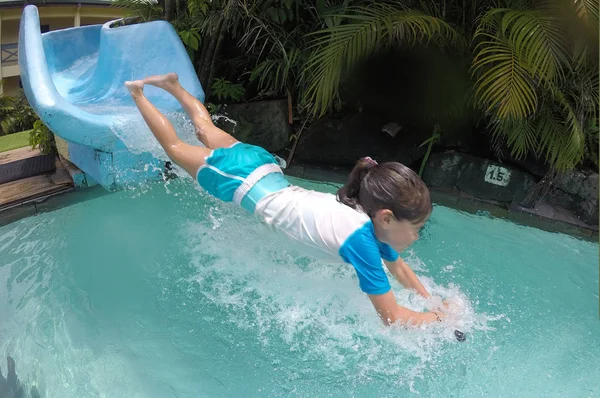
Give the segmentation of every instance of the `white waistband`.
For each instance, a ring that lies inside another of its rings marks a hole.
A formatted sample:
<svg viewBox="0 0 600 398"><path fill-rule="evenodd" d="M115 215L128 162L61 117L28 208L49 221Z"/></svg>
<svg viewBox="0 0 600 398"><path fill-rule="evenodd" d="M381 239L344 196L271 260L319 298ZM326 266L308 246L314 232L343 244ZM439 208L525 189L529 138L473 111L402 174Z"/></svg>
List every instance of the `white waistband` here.
<svg viewBox="0 0 600 398"><path fill-rule="evenodd" d="M236 190L233 196L233 202L240 205L243 199L246 195L258 181L267 175L275 172L282 173L281 169L278 165L273 163L269 163L260 166L250 173L248 176Z"/></svg>

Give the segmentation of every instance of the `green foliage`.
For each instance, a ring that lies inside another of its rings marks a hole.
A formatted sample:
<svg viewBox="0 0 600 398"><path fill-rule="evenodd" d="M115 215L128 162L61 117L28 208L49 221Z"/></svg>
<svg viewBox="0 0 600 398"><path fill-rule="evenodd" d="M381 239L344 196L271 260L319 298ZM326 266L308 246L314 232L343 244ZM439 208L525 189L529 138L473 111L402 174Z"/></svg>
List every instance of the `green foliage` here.
<svg viewBox="0 0 600 398"><path fill-rule="evenodd" d="M188 0L187 9L189 15L191 16L195 16L200 15L204 16L207 14L208 10L209 2L206 0Z"/></svg>
<svg viewBox="0 0 600 398"><path fill-rule="evenodd" d="M37 120L33 126L33 130L30 131L29 138L29 145L33 148L39 147L41 153L46 154L52 153L56 148L53 133L45 126L41 120Z"/></svg>
<svg viewBox="0 0 600 398"><path fill-rule="evenodd" d="M599 168L600 156L598 149L600 145L599 138L599 133L598 120L594 119L589 121L585 129L587 133L586 136L587 142L584 156L584 160L588 166L592 167L597 170Z"/></svg>
<svg viewBox="0 0 600 398"><path fill-rule="evenodd" d="M408 45L425 44L432 41L457 45L461 44L461 37L450 25L442 20L399 5L373 3L370 7L350 7L342 14L331 14L326 17L327 27L310 34L314 37L309 46L310 56L305 68L306 87L304 92L303 101L312 105L312 114L319 116L324 115L336 98L343 75L360 61L394 45Z"/></svg>
<svg viewBox="0 0 600 398"><path fill-rule="evenodd" d="M35 120L37 119L37 116L29 104L22 90L13 97L9 96L0 97L0 135L4 135L31 129Z"/></svg>
<svg viewBox="0 0 600 398"><path fill-rule="evenodd" d="M153 0L113 0L111 6L121 8L128 10L128 16L138 16L145 22L161 19L163 17L164 11L163 7L159 6L157 2Z"/></svg>
<svg viewBox="0 0 600 398"><path fill-rule="evenodd" d="M590 12L598 10L598 1L575 2L573 9L556 8L555 3L542 3L536 8L513 9L503 8L490 10L482 17L475 33L476 46L474 51L473 72L476 79L475 97L489 119L491 129L496 139L503 140L516 158L523 158L531 153L537 156L544 156L552 168L561 171L570 169L582 162L586 153L596 153L585 146L594 143L597 130L592 127L598 116L598 63L597 56L590 62L589 54L594 41L574 32L566 22L569 17L558 17L571 11L580 24L597 23L597 13L592 16Z"/></svg>
<svg viewBox="0 0 600 398"><path fill-rule="evenodd" d="M504 9L492 9L483 17L474 37L478 43L475 49L475 58L473 63L474 73L478 75L476 96L487 106L487 112L495 109L499 118L511 117L520 118L529 116L537 110L538 98L536 90L537 82L548 86L564 80L564 71L563 66L568 65L567 44L564 40L565 33L557 23L553 11L548 9L519 11Z"/></svg>
<svg viewBox="0 0 600 398"><path fill-rule="evenodd" d="M244 98L245 90L242 84L237 83L233 83L223 78L215 79L211 88L212 91L219 101L226 101L230 100L236 102L241 100Z"/></svg>
<svg viewBox="0 0 600 398"><path fill-rule="evenodd" d="M145 20L168 18L187 48L210 101L239 101L252 94L253 98L291 96L302 119L321 117L341 103L340 90L350 73L359 63L392 47L424 46L433 44L447 50L448 55L471 65L474 88L465 102L486 121L495 140L506 145L515 157L522 158L531 154L545 158L553 169L566 170L584 162L597 165L598 119L598 0L575 0L568 2L521 0L436 1L358 0L166 0L158 3L148 0L115 0L114 5L128 8L131 14L139 15ZM451 106L444 112L456 112ZM432 119L432 126L442 122Z"/></svg>
<svg viewBox="0 0 600 398"><path fill-rule="evenodd" d="M420 147L427 145L427 149L422 161L419 171L419 176L422 177L423 173L431 152L433 145L441 138L440 128L439 124L436 124L432 133L431 137L426 140L422 143L421 143Z"/></svg>
<svg viewBox="0 0 600 398"><path fill-rule="evenodd" d="M192 29L179 31L178 34L182 41L185 46L196 51L198 50L201 40L200 35L197 28L190 28Z"/></svg>
<svg viewBox="0 0 600 398"><path fill-rule="evenodd" d="M209 102L210 103L205 103L205 105L208 111L211 115L215 115L219 113L221 109L222 105Z"/></svg>

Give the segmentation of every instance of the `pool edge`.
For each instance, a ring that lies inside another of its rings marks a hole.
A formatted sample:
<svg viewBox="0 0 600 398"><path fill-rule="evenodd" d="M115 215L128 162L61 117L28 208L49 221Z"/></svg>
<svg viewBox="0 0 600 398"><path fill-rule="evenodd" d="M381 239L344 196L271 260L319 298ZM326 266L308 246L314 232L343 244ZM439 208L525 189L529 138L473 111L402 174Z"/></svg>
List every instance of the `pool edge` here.
<svg viewBox="0 0 600 398"><path fill-rule="evenodd" d="M554 218L549 218L519 209L515 206L504 205L494 202L466 196L454 191L434 188L430 188L432 203L473 214L480 214L484 212L492 217L507 220L517 224L531 227L550 232L561 233L591 241L598 242L599 238L598 230L588 225L578 225ZM284 170L286 175L319 182L332 182L343 184L347 179L349 170L328 168L321 168L313 166L295 164Z"/></svg>

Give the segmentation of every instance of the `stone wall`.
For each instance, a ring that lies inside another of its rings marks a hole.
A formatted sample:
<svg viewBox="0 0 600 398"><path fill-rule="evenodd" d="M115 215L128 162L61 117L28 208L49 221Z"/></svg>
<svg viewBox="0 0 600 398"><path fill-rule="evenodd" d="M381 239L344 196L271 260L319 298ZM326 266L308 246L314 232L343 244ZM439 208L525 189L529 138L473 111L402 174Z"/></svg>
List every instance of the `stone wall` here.
<svg viewBox="0 0 600 398"><path fill-rule="evenodd" d="M598 201L598 174L594 173L576 171L572 171L561 176L556 180L551 190L545 200L549 204L559 206L572 212L588 224L592 224L597 225L599 216Z"/></svg>
<svg viewBox="0 0 600 398"><path fill-rule="evenodd" d="M426 147L420 145L429 135L425 136L411 129L405 129L392 119L370 113L357 113L357 114L338 118L332 117L326 117L318 120L311 125L303 135L296 150L295 159L302 163L318 164L336 167L352 167L361 157L370 156L380 162L391 161L397 161L410 166L424 155Z"/></svg>
<svg viewBox="0 0 600 398"><path fill-rule="evenodd" d="M250 144L260 146L271 152L281 151L287 146L291 132L291 128L288 122L288 109L286 100L274 100L270 101L265 101L227 105L221 112L228 118L222 118L217 120L216 124L239 140Z"/></svg>
<svg viewBox="0 0 600 398"><path fill-rule="evenodd" d="M475 214L485 213L490 216L506 219L519 224L541 229L546 231L563 233L598 242L598 225L587 224L571 212L561 207L543 202L538 204L534 209L524 208L515 202L497 201L481 199L460 191L452 180L458 181L457 175L452 173L458 163L462 162L460 153L456 156L449 156L445 159L440 154L433 156L433 161L437 161L439 166L445 160L444 166L447 176L442 173L433 173L431 169L427 172L430 182L430 189L432 201L436 204ZM347 180L350 169L318 166L296 162L284 170L287 175L310 180L328 182L332 183L330 192L334 192ZM437 181L430 179L438 175ZM491 165L497 165L493 161ZM494 176L498 177L494 171Z"/></svg>
<svg viewBox="0 0 600 398"><path fill-rule="evenodd" d="M439 190L454 191L463 196L489 202L508 209L513 209L582 226L587 226L597 229L598 223L598 174L574 171L563 174L556 180L549 193L532 209L527 209L522 206L523 199L535 184L536 178L528 172L489 160L453 151L432 154L426 166L423 178L430 188Z"/></svg>
<svg viewBox="0 0 600 398"><path fill-rule="evenodd" d="M437 188L455 189L477 198L491 201L520 204L529 190L535 185L535 179L529 173L488 160L461 153L451 151L446 153L433 154L428 161L423 177L424 181L430 186Z"/></svg>

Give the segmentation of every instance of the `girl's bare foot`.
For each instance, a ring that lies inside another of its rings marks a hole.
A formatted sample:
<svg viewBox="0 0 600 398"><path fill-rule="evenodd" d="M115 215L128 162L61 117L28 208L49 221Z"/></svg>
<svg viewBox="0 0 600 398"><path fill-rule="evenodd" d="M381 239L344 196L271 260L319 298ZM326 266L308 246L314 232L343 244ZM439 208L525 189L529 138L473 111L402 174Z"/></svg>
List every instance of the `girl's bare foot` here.
<svg viewBox="0 0 600 398"><path fill-rule="evenodd" d="M125 85L129 91L132 97L136 100L140 97L144 95L143 93L144 83L142 80L137 80L135 81L127 81L126 80Z"/></svg>
<svg viewBox="0 0 600 398"><path fill-rule="evenodd" d="M155 86L163 89L167 91L171 91L179 86L178 75L175 73L169 73L164 75L151 76L144 79L143 83Z"/></svg>

